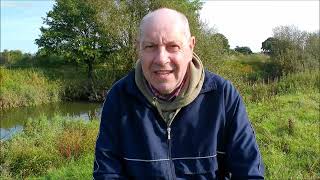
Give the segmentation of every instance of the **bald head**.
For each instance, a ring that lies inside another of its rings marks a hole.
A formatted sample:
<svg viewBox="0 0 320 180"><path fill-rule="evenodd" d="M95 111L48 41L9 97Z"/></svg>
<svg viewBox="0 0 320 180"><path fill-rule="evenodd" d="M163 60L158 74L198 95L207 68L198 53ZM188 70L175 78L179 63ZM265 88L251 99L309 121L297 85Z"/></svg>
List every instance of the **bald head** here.
<svg viewBox="0 0 320 180"><path fill-rule="evenodd" d="M191 35L188 20L185 15L175 10L166 8L162 8L151 12L145 16L143 18L140 24L139 31L139 40L143 39L144 35L145 32L148 27L154 26L160 23L160 22L164 22L173 25L171 26L176 26L180 28L184 33L186 37L186 39L190 38Z"/></svg>

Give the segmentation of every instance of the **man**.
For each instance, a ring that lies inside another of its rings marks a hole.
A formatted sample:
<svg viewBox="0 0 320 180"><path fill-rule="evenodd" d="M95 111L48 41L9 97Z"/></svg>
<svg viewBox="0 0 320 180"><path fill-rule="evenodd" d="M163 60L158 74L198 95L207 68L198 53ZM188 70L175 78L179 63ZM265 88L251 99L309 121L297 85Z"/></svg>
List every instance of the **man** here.
<svg viewBox="0 0 320 180"><path fill-rule="evenodd" d="M95 179L133 179L144 180L163 179L167 180L176 179L222 179L226 178L239 179L263 179L263 165L252 128L248 120L246 111L240 96L230 82L212 73L205 71L201 62L193 52L195 44L195 37L191 36L187 19L183 14L171 9L162 8L150 13L144 17L140 25L140 32L138 44L139 58L134 71L116 83L107 96L103 108L99 133L96 145L94 169L93 175Z"/></svg>

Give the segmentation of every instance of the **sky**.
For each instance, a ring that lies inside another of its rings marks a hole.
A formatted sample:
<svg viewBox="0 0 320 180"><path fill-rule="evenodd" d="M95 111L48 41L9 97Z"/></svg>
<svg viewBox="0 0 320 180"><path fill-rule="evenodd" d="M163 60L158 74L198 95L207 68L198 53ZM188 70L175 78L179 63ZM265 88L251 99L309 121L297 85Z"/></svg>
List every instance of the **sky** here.
<svg viewBox="0 0 320 180"><path fill-rule="evenodd" d="M234 1L228 0L213 0L209 1L205 1L202 9L200 12L200 17L209 27L213 27L216 31L225 35L229 41L230 47L234 48L237 46L249 46L253 52L260 52L261 48L261 43L268 38L272 36L272 29L281 25L295 25L301 30L312 32L319 30L319 0L270 0L266 1L254 0L238 0ZM22 0L18 1L6 0L1 0L1 52L5 49L12 50L20 49L23 52L34 53L38 50L34 40L40 36L40 27L44 25L42 18L45 17L47 12L53 8L54 1L44 0L36 0L30 1Z"/></svg>

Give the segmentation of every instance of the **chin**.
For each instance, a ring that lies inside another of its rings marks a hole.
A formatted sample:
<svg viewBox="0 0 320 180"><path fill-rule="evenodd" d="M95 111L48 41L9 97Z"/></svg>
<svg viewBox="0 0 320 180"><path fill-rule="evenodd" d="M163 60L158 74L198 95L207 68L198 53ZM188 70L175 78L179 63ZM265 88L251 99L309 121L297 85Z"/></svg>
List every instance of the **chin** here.
<svg viewBox="0 0 320 180"><path fill-rule="evenodd" d="M169 94L173 91L172 88L160 86L157 86L155 87L161 94L166 95L164 94Z"/></svg>

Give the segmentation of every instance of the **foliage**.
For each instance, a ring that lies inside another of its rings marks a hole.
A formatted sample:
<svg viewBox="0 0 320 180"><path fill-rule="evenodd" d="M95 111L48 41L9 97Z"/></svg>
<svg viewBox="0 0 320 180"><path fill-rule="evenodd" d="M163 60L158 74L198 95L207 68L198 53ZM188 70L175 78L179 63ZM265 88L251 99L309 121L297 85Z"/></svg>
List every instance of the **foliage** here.
<svg viewBox="0 0 320 180"><path fill-rule="evenodd" d="M76 69L69 65L65 65L63 66L59 65L59 68L53 67L55 68L30 68L26 67L22 68L0 68L0 80L1 84L0 93L0 109L6 109L14 107L37 105L65 100L68 101L77 100L95 102L101 102L104 100L106 92L110 89L113 83L123 77L128 72L124 71L119 71L111 70L110 66L99 66L95 67L95 76L94 91L88 88L90 83L90 81L85 77L86 72L85 68L80 66ZM49 66L56 66L55 63Z"/></svg>
<svg viewBox="0 0 320 180"><path fill-rule="evenodd" d="M117 50L116 44L112 44L109 38L109 34L103 32L100 28L95 16L99 13L90 0L57 0L52 10L47 13L47 17L44 19L44 23L49 27L41 27L41 37L35 40L40 49L40 54L44 54L55 53L63 56L77 63L81 62L86 64L88 68L88 77L92 79L93 77L93 64L102 60L113 51Z"/></svg>
<svg viewBox="0 0 320 180"><path fill-rule="evenodd" d="M31 54L27 53L22 53L22 51L18 50L5 50L2 52L0 52L0 65L10 65L20 63L22 61L29 61L33 56Z"/></svg>
<svg viewBox="0 0 320 180"><path fill-rule="evenodd" d="M68 118L63 118L57 115L51 119L44 117L32 120L30 119L24 127L23 133L16 135L14 138L7 141L1 142L1 160L0 164L1 166L0 173L2 178L25 178L31 176L38 176L42 175L51 169L54 169L70 161L77 160L80 156L82 157L93 152L94 144L97 134L97 121L84 122L84 120L68 120Z"/></svg>
<svg viewBox="0 0 320 180"><path fill-rule="evenodd" d="M1 87L0 92L0 109L3 109L11 107L26 106L41 104L43 103L56 102L60 100L61 90L61 85L59 81L49 81L42 73L35 70L23 70L19 69L11 70L1 67L0 70L1 73L0 76Z"/></svg>
<svg viewBox="0 0 320 180"><path fill-rule="evenodd" d="M242 47L236 46L236 48L234 50L237 52L248 55L248 54L252 54L252 52L250 48L246 46Z"/></svg>
<svg viewBox="0 0 320 180"><path fill-rule="evenodd" d="M277 39L272 37L267 38L263 43L262 41L262 46L261 48L265 54L271 55L271 53L274 53L275 47L274 48L276 41L277 43Z"/></svg>
<svg viewBox="0 0 320 180"><path fill-rule="evenodd" d="M276 63L279 70L281 74L285 74L303 71L307 69L315 69L319 67L319 63L320 51L319 52L320 44L320 37L319 33L310 33L300 30L294 26L279 26L273 29L273 37L269 38L262 43L262 49L271 56L271 59Z"/></svg>

